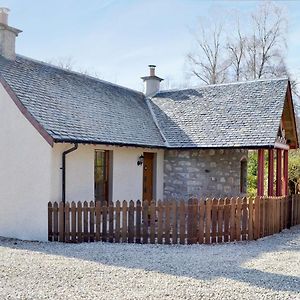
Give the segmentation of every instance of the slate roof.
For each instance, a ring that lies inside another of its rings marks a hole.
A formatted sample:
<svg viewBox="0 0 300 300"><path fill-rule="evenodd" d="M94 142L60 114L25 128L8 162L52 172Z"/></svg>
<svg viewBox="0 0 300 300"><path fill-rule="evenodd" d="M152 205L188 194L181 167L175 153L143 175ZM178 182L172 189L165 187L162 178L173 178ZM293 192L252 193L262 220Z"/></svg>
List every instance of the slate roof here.
<svg viewBox="0 0 300 300"><path fill-rule="evenodd" d="M265 146L274 146L281 118L288 83L288 79L281 79L208 86L199 88L161 92L151 99L146 99L142 93L135 91L81 74L72 72L18 55L16 61L9 61L0 56L0 74L9 85L21 102L29 112L56 142L75 142L157 147L183 148L254 147Z"/></svg>
<svg viewBox="0 0 300 300"><path fill-rule="evenodd" d="M165 144L155 123L142 93L74 72L67 71L50 65L20 56L14 61L9 61L0 56L0 73L16 94L18 98L31 114L57 142L64 141L70 141L115 144L157 147L163 147Z"/></svg>
<svg viewBox="0 0 300 300"><path fill-rule="evenodd" d="M200 88L159 92L151 100L151 105L156 117L160 129L167 141L170 148L190 148L243 147L270 146L274 145L281 119L288 83L288 79L273 79L240 83L205 86Z"/></svg>

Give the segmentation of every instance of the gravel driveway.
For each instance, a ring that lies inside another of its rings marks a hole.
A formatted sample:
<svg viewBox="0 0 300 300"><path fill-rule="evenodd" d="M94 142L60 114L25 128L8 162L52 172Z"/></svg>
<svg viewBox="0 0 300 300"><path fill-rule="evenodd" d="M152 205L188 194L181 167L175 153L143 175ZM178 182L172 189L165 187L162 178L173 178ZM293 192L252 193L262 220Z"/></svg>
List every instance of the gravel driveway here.
<svg viewBox="0 0 300 300"><path fill-rule="evenodd" d="M216 245L168 246L99 243L81 244L43 243L0 239L0 299L300 299L300 225L282 233L256 241Z"/></svg>

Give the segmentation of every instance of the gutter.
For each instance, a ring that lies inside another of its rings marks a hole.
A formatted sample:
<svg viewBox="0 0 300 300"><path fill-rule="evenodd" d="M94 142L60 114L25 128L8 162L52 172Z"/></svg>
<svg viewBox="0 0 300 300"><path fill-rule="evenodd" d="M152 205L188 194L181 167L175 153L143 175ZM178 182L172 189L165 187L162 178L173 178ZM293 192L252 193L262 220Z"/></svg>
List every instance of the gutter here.
<svg viewBox="0 0 300 300"><path fill-rule="evenodd" d="M67 150L62 153L62 200L63 204L65 204L66 188L66 156L70 153L78 149L78 145L76 142L73 147Z"/></svg>

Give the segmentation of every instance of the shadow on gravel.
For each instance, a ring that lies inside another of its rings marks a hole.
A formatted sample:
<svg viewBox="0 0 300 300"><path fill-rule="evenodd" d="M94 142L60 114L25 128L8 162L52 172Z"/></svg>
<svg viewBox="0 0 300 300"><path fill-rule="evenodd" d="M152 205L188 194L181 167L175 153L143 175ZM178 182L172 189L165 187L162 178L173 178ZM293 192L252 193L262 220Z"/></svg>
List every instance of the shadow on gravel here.
<svg viewBox="0 0 300 300"><path fill-rule="evenodd" d="M46 254L78 259L76 263L80 263L80 260L124 268L137 269L168 274L180 277L188 277L207 281L219 277L227 278L233 280L247 283L252 286L261 287L278 291L283 291L300 292L300 277L296 276L284 275L277 274L267 270L269 265L265 266L266 271L255 269L256 262L270 252L272 259L272 269L276 269L277 263L282 266L286 265L281 259L280 251L292 253L300 251L300 226L298 226L279 234L256 241L221 244L217 245L203 245L181 246L125 244L96 243L82 244L66 244L54 242L49 243L29 242L7 239L0 239L0 247L37 252ZM254 264L253 268L248 268L244 266L248 263ZM299 268L299 264L295 261L294 268ZM55 264L51 267L55 270Z"/></svg>

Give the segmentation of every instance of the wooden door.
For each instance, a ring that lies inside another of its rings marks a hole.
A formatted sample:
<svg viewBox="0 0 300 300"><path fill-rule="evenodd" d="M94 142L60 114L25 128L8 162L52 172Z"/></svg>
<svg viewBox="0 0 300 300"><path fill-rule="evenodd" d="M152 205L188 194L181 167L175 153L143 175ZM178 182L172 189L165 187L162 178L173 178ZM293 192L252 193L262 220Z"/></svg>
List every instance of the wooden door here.
<svg viewBox="0 0 300 300"><path fill-rule="evenodd" d="M153 164L154 159L154 155L155 154L146 152L142 155L144 156L143 171L143 201L147 200L150 203L153 199L153 172L154 162Z"/></svg>

